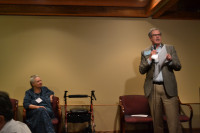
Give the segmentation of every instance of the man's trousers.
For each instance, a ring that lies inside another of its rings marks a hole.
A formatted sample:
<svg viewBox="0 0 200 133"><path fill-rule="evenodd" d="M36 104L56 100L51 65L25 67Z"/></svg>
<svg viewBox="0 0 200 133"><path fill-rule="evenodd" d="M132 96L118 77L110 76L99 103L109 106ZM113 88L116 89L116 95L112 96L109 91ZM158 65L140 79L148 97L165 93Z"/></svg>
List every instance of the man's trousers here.
<svg viewBox="0 0 200 133"><path fill-rule="evenodd" d="M163 85L154 84L154 88L153 88L151 93L148 99L149 101L151 112L153 120L154 129L154 133L164 133L163 120L163 116L165 113L167 120L167 124L169 132L170 133L182 133L181 122L180 124L179 115L179 102L177 97L171 97L167 96Z"/></svg>

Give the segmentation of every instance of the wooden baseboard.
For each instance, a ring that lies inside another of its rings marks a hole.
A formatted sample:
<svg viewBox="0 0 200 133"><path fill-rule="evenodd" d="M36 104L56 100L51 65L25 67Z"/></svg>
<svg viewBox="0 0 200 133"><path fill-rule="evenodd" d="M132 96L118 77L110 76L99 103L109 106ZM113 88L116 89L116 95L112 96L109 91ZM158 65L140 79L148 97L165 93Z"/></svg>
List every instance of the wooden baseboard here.
<svg viewBox="0 0 200 133"><path fill-rule="evenodd" d="M96 133L120 133L120 131L96 131ZM134 133L132 132L137 133L150 133L147 131L126 131L126 133ZM200 128L193 128L192 133L200 133ZM184 133L190 133L190 132L189 128L185 128L183 129Z"/></svg>
<svg viewBox="0 0 200 133"><path fill-rule="evenodd" d="M97 131L94 133L120 133L120 131Z"/></svg>

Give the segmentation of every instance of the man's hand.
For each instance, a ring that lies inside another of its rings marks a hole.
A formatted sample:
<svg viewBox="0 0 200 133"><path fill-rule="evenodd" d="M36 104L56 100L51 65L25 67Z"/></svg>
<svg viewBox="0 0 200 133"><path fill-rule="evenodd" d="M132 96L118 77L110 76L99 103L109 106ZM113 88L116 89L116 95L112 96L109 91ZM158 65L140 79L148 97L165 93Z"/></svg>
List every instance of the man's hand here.
<svg viewBox="0 0 200 133"><path fill-rule="evenodd" d="M170 61L172 60L172 56L169 54L167 54L166 57L167 60Z"/></svg>
<svg viewBox="0 0 200 133"><path fill-rule="evenodd" d="M156 50L152 50L149 57L149 60L152 60L152 57L151 59L152 55L158 54L157 53L157 51Z"/></svg>

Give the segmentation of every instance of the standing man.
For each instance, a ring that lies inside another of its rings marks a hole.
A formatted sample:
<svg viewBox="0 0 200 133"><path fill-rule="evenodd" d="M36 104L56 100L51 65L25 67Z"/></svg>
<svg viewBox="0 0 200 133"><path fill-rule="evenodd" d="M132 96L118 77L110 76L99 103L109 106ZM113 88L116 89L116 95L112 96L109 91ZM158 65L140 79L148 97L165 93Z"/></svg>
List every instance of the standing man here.
<svg viewBox="0 0 200 133"><path fill-rule="evenodd" d="M145 96L149 98L148 99L150 105L152 117L153 117L154 133L162 133L164 132L163 127L163 113L164 111L167 118L167 123L169 131L169 133L182 133L181 124L180 125L179 114L179 107L178 98L177 85L174 73L174 70L178 72L181 68L181 65L175 49L173 46L167 45L162 43L161 33L159 29L153 28L152 28L148 34L149 38L152 43L152 45L141 53L141 60L139 68L140 73L142 74L146 74L146 77L144 85L144 90Z"/></svg>

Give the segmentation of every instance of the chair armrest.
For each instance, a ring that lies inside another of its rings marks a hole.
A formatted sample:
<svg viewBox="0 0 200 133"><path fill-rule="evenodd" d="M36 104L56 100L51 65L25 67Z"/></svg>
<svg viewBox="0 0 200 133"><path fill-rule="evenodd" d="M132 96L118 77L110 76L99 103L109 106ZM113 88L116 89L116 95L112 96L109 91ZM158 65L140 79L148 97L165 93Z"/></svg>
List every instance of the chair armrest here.
<svg viewBox="0 0 200 133"><path fill-rule="evenodd" d="M124 106L122 105L122 101L120 99L119 104L120 108L122 113L124 114L125 110L124 111Z"/></svg>
<svg viewBox="0 0 200 133"><path fill-rule="evenodd" d="M16 99L10 98L10 99L12 106L13 112L13 116L14 120L18 120L18 100Z"/></svg>
<svg viewBox="0 0 200 133"><path fill-rule="evenodd" d="M62 118L62 113L60 104L59 103L59 98L55 96L53 96L53 102L50 104L52 104L52 108L55 115L59 120L60 122Z"/></svg>
<svg viewBox="0 0 200 133"><path fill-rule="evenodd" d="M59 98L55 96L53 96L53 100L51 104L52 104L52 108L54 113L56 117L58 117L59 120L61 116L62 118L61 106L60 108L59 102Z"/></svg>
<svg viewBox="0 0 200 133"><path fill-rule="evenodd" d="M61 123L62 119L62 111L60 105L58 105L58 117Z"/></svg>
<svg viewBox="0 0 200 133"><path fill-rule="evenodd" d="M52 108L56 118L57 118L58 122L56 130L56 132L61 132L61 128L62 118L62 114L61 107L59 103L59 97L53 96L53 100L51 104L52 104Z"/></svg>
<svg viewBox="0 0 200 133"><path fill-rule="evenodd" d="M23 115L22 113L23 117L23 122L26 123L26 110L27 109L23 108Z"/></svg>
<svg viewBox="0 0 200 133"><path fill-rule="evenodd" d="M192 120L193 116L193 110L190 104L182 103L179 98L178 98L180 105L180 106L184 106L188 107L190 113L189 117L190 121ZM181 114L181 109L180 112ZM184 112L184 114L185 114L185 113Z"/></svg>
<svg viewBox="0 0 200 133"><path fill-rule="evenodd" d="M120 111L120 119L124 121L125 114L125 110L123 105L122 104L121 98L119 101Z"/></svg>

